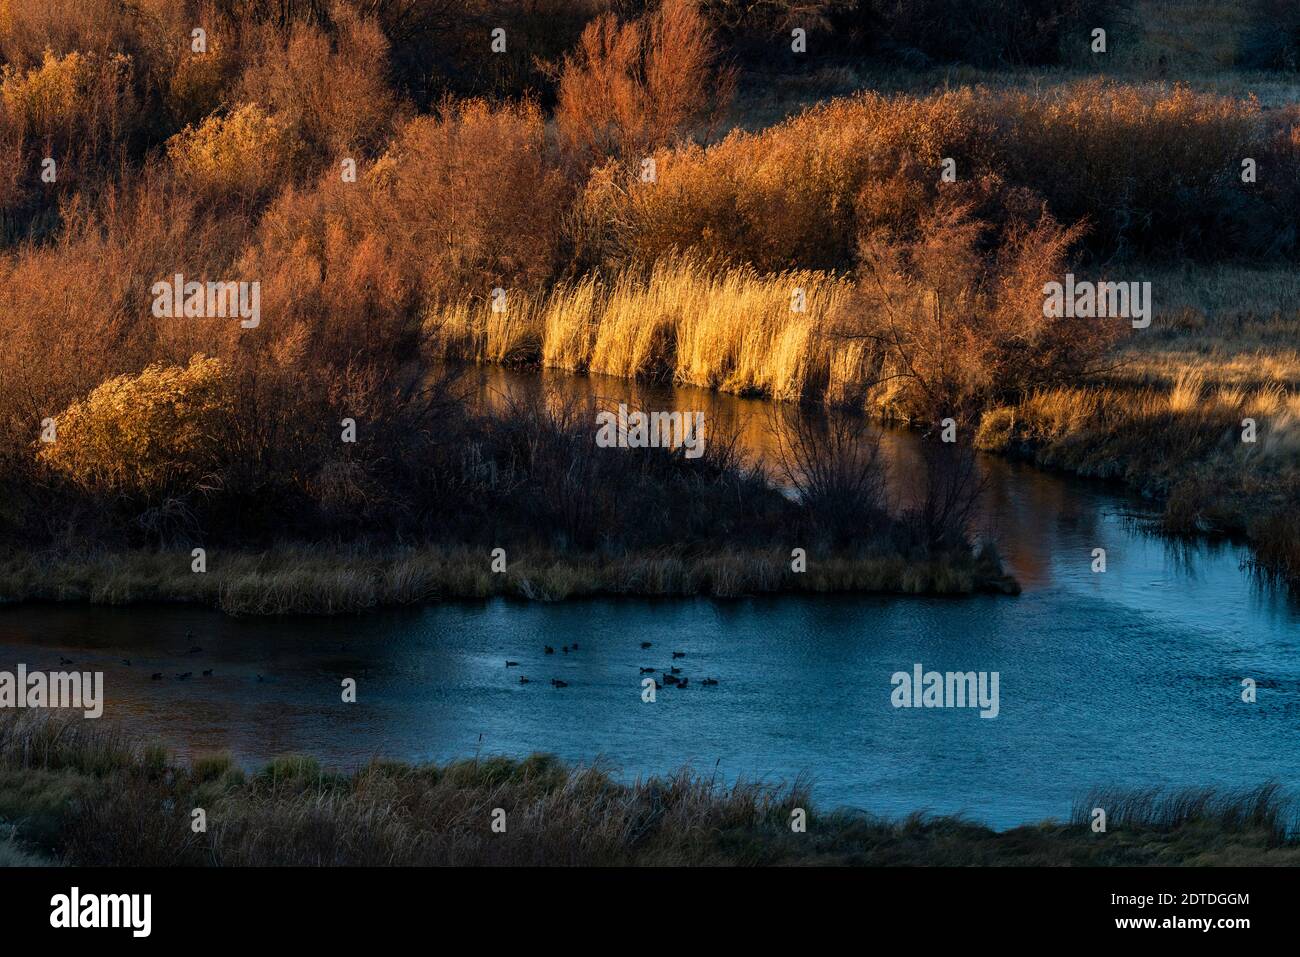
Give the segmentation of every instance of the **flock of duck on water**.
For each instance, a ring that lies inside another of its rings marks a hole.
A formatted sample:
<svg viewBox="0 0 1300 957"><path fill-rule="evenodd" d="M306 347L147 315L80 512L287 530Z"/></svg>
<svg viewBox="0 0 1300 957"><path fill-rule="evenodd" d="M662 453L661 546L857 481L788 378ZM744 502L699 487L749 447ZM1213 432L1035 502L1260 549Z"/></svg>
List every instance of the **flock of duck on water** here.
<svg viewBox="0 0 1300 957"><path fill-rule="evenodd" d="M657 677L653 681L657 690L669 687L686 688L689 684L689 677L682 675L681 668L671 665L667 671L653 667L643 667L639 669L641 675L661 673L662 681ZM562 654L580 651L577 641L561 647ZM716 686L720 682L715 678L707 677L700 680L698 684L705 687ZM555 688L569 687L569 682L553 677L549 683ZM186 680L193 677L192 670L174 675L176 680ZM190 655L203 653L204 648L195 644L185 653ZM672 651L672 660L684 659L687 654L683 651ZM161 672L153 672L150 677L153 681L161 681L166 676ZM553 655L557 650L552 646L544 644L544 655ZM505 660L505 667L518 667L520 663L514 660ZM60 656L60 665L72 665L72 659ZM531 678L521 675L518 683L525 685L531 683ZM213 668L201 671L203 677L213 677ZM640 646L643 651L652 647L652 642L643 641ZM121 659L124 666L131 667L132 663L130 659ZM193 632L187 632L187 639L194 640ZM256 678L260 682L264 680L259 673Z"/></svg>
<svg viewBox="0 0 1300 957"><path fill-rule="evenodd" d="M689 684L689 677L682 676L680 667L670 666L667 671L652 667L640 667L641 675L662 673L662 683L658 678L654 679L655 689L661 689L667 686L671 687L686 688ZM575 642L561 647L563 654L580 651L579 644ZM555 688L564 688L569 686L569 682L553 677L549 683ZM717 678L707 677L698 682L702 686L715 686L719 684ZM682 659L686 657L686 653L682 651L672 651L672 660ZM556 650L553 646L544 645L544 655L554 655ZM522 675L518 680L521 685L531 684L531 678ZM505 664L507 668L519 666L520 662L506 659ZM652 642L642 641L641 650L652 648Z"/></svg>

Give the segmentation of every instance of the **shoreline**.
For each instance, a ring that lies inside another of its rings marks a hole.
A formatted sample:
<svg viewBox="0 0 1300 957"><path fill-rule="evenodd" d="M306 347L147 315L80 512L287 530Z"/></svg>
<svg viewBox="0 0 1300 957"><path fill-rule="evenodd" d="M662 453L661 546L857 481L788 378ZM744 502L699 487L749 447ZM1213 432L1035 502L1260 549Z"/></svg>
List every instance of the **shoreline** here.
<svg viewBox="0 0 1300 957"><path fill-rule="evenodd" d="M959 816L912 815L887 819L849 808L821 811L804 783L726 785L687 768L623 785L601 764L570 764L541 753L518 759L493 757L418 765L379 759L352 773L334 772L305 756L284 756L245 772L229 753L196 756L183 764L158 745L68 719L0 716L0 865L338 866L400 865L666 865L1083 866L1294 865L1300 862L1294 803L1275 782L1244 790L1206 788L1162 791L1095 790L1075 800L1068 820L1047 820L999 830ZM1107 828L1100 833L1092 829L1093 807L1107 808ZM206 831L192 832L192 807L203 807Z"/></svg>
<svg viewBox="0 0 1300 957"><path fill-rule="evenodd" d="M1018 595L1020 587L993 556L912 560L896 555L808 557L808 571L793 573L789 553L778 549L695 554L660 549L621 557L533 550L508 559L505 572L491 572L491 550L433 546L365 552L304 546L278 547L262 551L211 551L207 572L193 573L188 550L101 552L86 556L31 555L0 562L0 608L39 602L86 602L100 606L179 602L206 605L231 615L342 614L452 600L478 600L501 597L531 601L557 601L599 597L664 598L706 597L720 599L768 595L844 594L920 596Z"/></svg>

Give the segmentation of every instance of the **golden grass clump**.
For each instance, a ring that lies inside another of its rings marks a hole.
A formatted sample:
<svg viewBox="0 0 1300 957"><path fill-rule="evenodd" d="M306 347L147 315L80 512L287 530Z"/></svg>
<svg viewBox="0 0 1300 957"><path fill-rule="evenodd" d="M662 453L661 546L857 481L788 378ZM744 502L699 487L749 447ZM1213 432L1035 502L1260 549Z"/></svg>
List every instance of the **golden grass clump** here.
<svg viewBox="0 0 1300 957"><path fill-rule="evenodd" d="M197 126L188 127L168 140L167 153L178 175L194 189L212 198L230 197L245 200L264 199L294 176L300 145L289 120L267 112L256 104L246 103L227 116L210 116Z"/></svg>
<svg viewBox="0 0 1300 957"><path fill-rule="evenodd" d="M504 313L494 313L487 304L457 305L433 309L427 322L444 354L473 361L540 361L550 367L630 378L662 378L737 393L759 393L787 400L826 393L845 396L861 385L861 344L831 347L820 334L851 289L851 282L836 275L805 270L762 275L747 266L718 270L698 259L685 257L660 261L648 270L626 270L606 284L590 277L575 283L557 285L545 294L510 293Z"/></svg>
<svg viewBox="0 0 1300 957"><path fill-rule="evenodd" d="M155 363L137 374L114 377L95 388L85 400L72 403L56 420L56 439L38 452L41 460L73 481L84 485L148 493L164 490L179 476L193 477L215 461L221 419L232 407L220 361L195 355L186 368Z"/></svg>

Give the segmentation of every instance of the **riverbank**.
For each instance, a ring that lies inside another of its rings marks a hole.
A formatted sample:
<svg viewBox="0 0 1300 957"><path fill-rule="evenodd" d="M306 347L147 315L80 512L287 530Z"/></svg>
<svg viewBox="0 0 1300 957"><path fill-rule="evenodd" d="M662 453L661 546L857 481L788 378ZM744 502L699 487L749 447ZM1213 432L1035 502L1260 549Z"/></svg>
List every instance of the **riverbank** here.
<svg viewBox="0 0 1300 957"><path fill-rule="evenodd" d="M27 601L59 601L114 605L165 602L194 602L237 615L336 614L449 599L483 599L496 596L543 601L609 596L732 598L751 595L836 593L922 595L1018 594L1019 587L990 549L976 555L910 560L899 555L808 555L806 572L794 572L789 551L748 549L702 552L668 548L616 557L554 551L506 551L505 571L494 572L491 551L454 547L364 552L306 547L212 553L204 573L194 573L189 551L104 552L81 556L29 555L0 561L0 604Z"/></svg>
<svg viewBox="0 0 1300 957"><path fill-rule="evenodd" d="M1252 546L1256 570L1292 583L1300 582L1300 524L1294 507L1300 500L1300 294L1293 276L1282 268L1190 267L1153 273L1153 286L1167 291L1150 330L1131 337L1115 349L1108 368L1076 386L1039 390L1010 405L993 408L983 414L976 444L985 451L1003 453L1072 474L1115 480L1162 504L1164 531L1177 536L1241 537Z"/></svg>
<svg viewBox="0 0 1300 957"><path fill-rule="evenodd" d="M1152 324L1121 338L1097 358L1095 370L1063 385L1031 387L1012 401L994 401L972 415L976 447L1070 474L1116 481L1162 506L1162 529L1175 536L1235 537L1251 544L1257 570L1290 583L1300 581L1300 530L1293 507L1300 498L1300 292L1290 268L1279 266L1136 264L1131 272L1154 288ZM835 337L836 318L861 286L829 273L807 272L762 277L746 269L714 273L687 262L662 266L637 282L622 279L603 292L591 285L520 302L520 319L509 324L474 321L464 311L436 323L445 351L456 359L526 368L599 373L627 379L661 379L673 360L672 381L714 390L779 400L842 403L881 419L906 421L892 388L877 389L860 339ZM808 293L808 313L790 313L787 299L795 286ZM640 331L634 341L619 337L632 328Z"/></svg>
<svg viewBox="0 0 1300 957"><path fill-rule="evenodd" d="M99 866L600 865L795 865L1027 866L1300 865L1300 845L1285 833L1294 808L1273 784L1242 792L1097 793L1080 798L1068 822L1044 822L999 832L960 817L929 817L921 812L893 822L852 811L818 810L806 786L724 785L688 770L623 785L604 768L569 766L541 754L518 760L492 758L416 766L379 760L353 774L331 773L309 758L287 756L246 774L229 755L213 755L178 764L163 750L81 722L5 715L0 727L0 864L69 864ZM1094 806L1108 808L1106 833L1094 833L1090 825ZM200 807L207 829L197 834L191 826Z"/></svg>

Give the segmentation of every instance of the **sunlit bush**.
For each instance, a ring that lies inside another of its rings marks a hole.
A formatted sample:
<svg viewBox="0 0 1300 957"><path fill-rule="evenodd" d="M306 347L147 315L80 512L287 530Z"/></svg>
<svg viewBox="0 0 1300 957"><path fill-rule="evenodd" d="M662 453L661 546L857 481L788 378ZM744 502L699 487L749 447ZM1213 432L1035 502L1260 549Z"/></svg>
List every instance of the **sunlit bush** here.
<svg viewBox="0 0 1300 957"><path fill-rule="evenodd" d="M720 64L721 55L712 31L693 0L663 0L656 10L637 21L621 22L612 14L603 14L584 30L575 55L566 56L559 84L556 125L566 147L588 161L612 155L637 160L650 151L695 131L720 106L726 106L734 76Z"/></svg>
<svg viewBox="0 0 1300 957"><path fill-rule="evenodd" d="M268 113L256 104L245 104L226 117L212 116L196 127L190 127L173 137L167 144L168 155L178 175L198 191L213 197L229 196L247 200L263 199L294 175L299 146L289 120Z"/></svg>
<svg viewBox="0 0 1300 957"><path fill-rule="evenodd" d="M334 157L346 149L363 150L373 148L394 119L397 102L385 79L388 71L388 42L377 24L341 6L335 9L335 36L329 36L321 28L302 22L285 29L268 25L261 32L249 65L245 68L240 85L241 99L261 104L290 121L309 146L314 158Z"/></svg>
<svg viewBox="0 0 1300 957"><path fill-rule="evenodd" d="M42 446L38 456L48 465L71 480L85 486L148 495L172 489L177 483L201 480L218 462L221 445L221 431L232 406L220 361L195 355L186 367L155 363L135 375L118 376L97 386L85 400L74 402L57 417L57 441Z"/></svg>
<svg viewBox="0 0 1300 957"><path fill-rule="evenodd" d="M1294 214L1300 195L1300 150L1293 117L1281 109L1265 115L1256 102L1163 87L1136 87L1091 80L1031 94L971 88L922 96L865 94L822 104L761 133L736 132L709 148L690 146L656 153L657 183L645 183L614 168L595 171L577 205L573 234L580 253L593 263L651 259L688 250L770 268L846 268L854 262L857 236L864 228L907 238L945 190L982 182L987 219L1016 214L1027 190L1045 198L1053 215L1062 222L1089 221L1088 250L1108 257L1120 254L1260 255L1295 252ZM1268 174L1249 187L1240 178L1242 158L1253 157ZM944 158L952 158L956 184L940 184Z"/></svg>
<svg viewBox="0 0 1300 957"><path fill-rule="evenodd" d="M567 201L567 187L548 148L544 116L534 103L493 105L479 100L446 105L436 116L415 118L403 127L380 166L386 186L379 198L389 228L401 240L404 256L423 271L421 281L433 296L470 291L486 299L493 287L544 280L554 272L561 239L560 226Z"/></svg>

